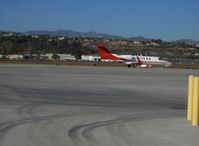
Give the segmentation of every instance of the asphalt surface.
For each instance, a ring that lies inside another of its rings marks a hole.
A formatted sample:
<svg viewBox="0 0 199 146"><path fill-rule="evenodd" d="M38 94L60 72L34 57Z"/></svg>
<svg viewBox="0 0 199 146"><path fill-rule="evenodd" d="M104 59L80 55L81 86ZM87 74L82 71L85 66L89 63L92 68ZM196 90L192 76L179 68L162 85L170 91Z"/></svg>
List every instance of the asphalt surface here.
<svg viewBox="0 0 199 146"><path fill-rule="evenodd" d="M0 146L199 146L199 127L192 127L190 122L186 121L187 80L189 74L199 75L199 70L155 69L136 69L117 67L96 67L92 66L88 67L72 66L38 65L0 64Z"/></svg>

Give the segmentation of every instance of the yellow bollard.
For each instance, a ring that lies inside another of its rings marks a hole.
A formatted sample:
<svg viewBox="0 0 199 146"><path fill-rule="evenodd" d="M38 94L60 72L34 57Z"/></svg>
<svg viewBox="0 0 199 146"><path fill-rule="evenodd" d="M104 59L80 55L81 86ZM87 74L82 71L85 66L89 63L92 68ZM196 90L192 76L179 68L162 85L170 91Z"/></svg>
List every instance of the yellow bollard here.
<svg viewBox="0 0 199 146"><path fill-rule="evenodd" d="M190 121L192 120L192 116L193 102L193 86L194 76L192 75L189 76L188 85L188 97L187 112L187 120L191 120Z"/></svg>
<svg viewBox="0 0 199 146"><path fill-rule="evenodd" d="M193 97L193 105L192 120L192 125L194 126L198 126L199 124L199 77L194 77L194 82Z"/></svg>

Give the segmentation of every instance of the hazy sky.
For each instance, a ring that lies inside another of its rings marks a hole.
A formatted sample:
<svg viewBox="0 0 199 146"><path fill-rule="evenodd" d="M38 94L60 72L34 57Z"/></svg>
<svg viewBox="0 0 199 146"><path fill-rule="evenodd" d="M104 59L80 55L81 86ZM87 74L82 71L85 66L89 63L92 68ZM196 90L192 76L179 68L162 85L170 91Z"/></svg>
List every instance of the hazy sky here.
<svg viewBox="0 0 199 146"><path fill-rule="evenodd" d="M86 32L91 31L100 32L124 36L125 37L137 36L139 35L152 38L160 38L164 40L175 40L183 38L187 38L199 40L199 0L0 0L0 30L20 31L35 30L51 30L68 29L77 31Z"/></svg>

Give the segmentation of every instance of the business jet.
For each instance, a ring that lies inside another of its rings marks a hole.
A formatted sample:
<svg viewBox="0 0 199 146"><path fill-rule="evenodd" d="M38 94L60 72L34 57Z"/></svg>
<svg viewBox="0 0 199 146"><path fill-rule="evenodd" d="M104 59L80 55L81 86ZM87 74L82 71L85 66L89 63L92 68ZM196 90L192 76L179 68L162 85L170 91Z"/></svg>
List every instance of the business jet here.
<svg viewBox="0 0 199 146"><path fill-rule="evenodd" d="M168 67L172 65L170 62L164 60L160 60L160 58L159 57L151 56L143 56L127 55L121 55L113 54L108 50L106 46L102 45L97 45L98 51L99 52L101 61L108 62L122 62L128 65L128 67L136 67L138 66L146 68L148 67L152 67L152 65L159 65L164 67Z"/></svg>
<svg viewBox="0 0 199 146"><path fill-rule="evenodd" d="M104 62L122 62L128 65L128 67L136 67L137 65L141 65L142 63L142 62L139 57L131 55L119 55L110 53L110 52L107 48L106 46L102 45L98 45L96 46L98 49L98 51L100 55L100 60Z"/></svg>

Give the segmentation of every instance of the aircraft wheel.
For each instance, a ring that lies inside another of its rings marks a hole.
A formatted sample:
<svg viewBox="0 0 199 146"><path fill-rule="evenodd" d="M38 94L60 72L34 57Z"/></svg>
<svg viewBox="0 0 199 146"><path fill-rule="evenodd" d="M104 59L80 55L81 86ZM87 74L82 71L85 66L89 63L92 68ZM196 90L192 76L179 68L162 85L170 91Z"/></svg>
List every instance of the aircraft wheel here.
<svg viewBox="0 0 199 146"><path fill-rule="evenodd" d="M136 64L131 65L134 67L132 68L136 68Z"/></svg>

